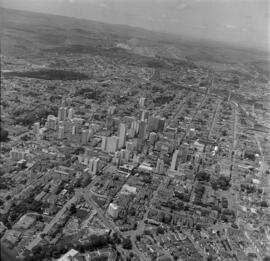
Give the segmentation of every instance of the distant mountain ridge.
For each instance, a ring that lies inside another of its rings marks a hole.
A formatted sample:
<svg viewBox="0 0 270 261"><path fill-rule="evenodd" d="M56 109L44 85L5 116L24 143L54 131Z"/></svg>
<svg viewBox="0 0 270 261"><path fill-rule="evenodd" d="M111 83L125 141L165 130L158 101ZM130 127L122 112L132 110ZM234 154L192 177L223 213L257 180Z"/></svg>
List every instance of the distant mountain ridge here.
<svg viewBox="0 0 270 261"><path fill-rule="evenodd" d="M97 48L115 47L119 44L137 44L130 50L138 54L151 56L156 55L176 59L190 59L193 61L212 63L247 63L256 61L258 63L263 64L267 61L268 55L260 51L237 47L232 47L226 44L188 39L184 39L178 36L165 33L154 32L144 29L123 25L107 24L90 20L86 20L63 16L37 13L11 9L1 8L1 22L2 26L1 45L1 51L2 55L28 58L31 57L44 56L44 50L56 48L68 48L75 45Z"/></svg>

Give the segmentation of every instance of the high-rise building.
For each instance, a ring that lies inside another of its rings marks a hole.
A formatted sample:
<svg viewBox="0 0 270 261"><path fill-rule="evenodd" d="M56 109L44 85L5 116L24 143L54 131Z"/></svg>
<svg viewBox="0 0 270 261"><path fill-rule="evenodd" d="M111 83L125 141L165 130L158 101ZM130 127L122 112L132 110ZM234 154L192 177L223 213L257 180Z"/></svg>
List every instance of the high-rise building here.
<svg viewBox="0 0 270 261"><path fill-rule="evenodd" d="M144 108L145 104L145 97L141 97L139 100L139 106L142 108Z"/></svg>
<svg viewBox="0 0 270 261"><path fill-rule="evenodd" d="M10 152L10 158L15 161L19 161L20 160L25 159L26 155L27 154L23 151L18 150L13 148Z"/></svg>
<svg viewBox="0 0 270 261"><path fill-rule="evenodd" d="M99 169L100 161L100 159L96 157L92 158L91 158L89 162L89 173L95 175L96 175Z"/></svg>
<svg viewBox="0 0 270 261"><path fill-rule="evenodd" d="M144 121L140 121L139 123L138 138L144 140L146 137L146 133L147 123Z"/></svg>
<svg viewBox="0 0 270 261"><path fill-rule="evenodd" d="M86 155L84 155L84 164L87 165L88 165L89 161L89 157Z"/></svg>
<svg viewBox="0 0 270 261"><path fill-rule="evenodd" d="M102 136L101 150L102 149L104 151L106 151L107 145L107 137L106 136Z"/></svg>
<svg viewBox="0 0 270 261"><path fill-rule="evenodd" d="M133 151L136 146L134 143L135 142L128 141L130 142L126 142L126 149L130 151Z"/></svg>
<svg viewBox="0 0 270 261"><path fill-rule="evenodd" d="M175 139L177 134L177 128L172 127L168 126L167 128L166 126L165 135L165 136L171 139Z"/></svg>
<svg viewBox="0 0 270 261"><path fill-rule="evenodd" d="M131 128L131 126L132 122L137 120L138 119L134 116L124 116L122 119L122 121L126 124L127 128Z"/></svg>
<svg viewBox="0 0 270 261"><path fill-rule="evenodd" d="M138 128L138 122L139 121L135 120L131 122L131 128L135 130L135 132Z"/></svg>
<svg viewBox="0 0 270 261"><path fill-rule="evenodd" d="M96 175L100 168L100 159L99 158L95 158L94 163L93 161L93 166L92 171L94 175Z"/></svg>
<svg viewBox="0 0 270 261"><path fill-rule="evenodd" d="M132 160L134 164L138 164L140 162L140 158L139 155L134 154L133 157L133 158Z"/></svg>
<svg viewBox="0 0 270 261"><path fill-rule="evenodd" d="M81 142L84 144L88 143L89 139L89 130L88 129L84 129L83 131L82 129Z"/></svg>
<svg viewBox="0 0 270 261"><path fill-rule="evenodd" d="M133 122L132 120L130 132L131 137L133 137L138 133L139 127L139 121L135 120Z"/></svg>
<svg viewBox="0 0 270 261"><path fill-rule="evenodd" d="M154 145L156 141L157 135L155 132L151 132L149 136L149 141L151 145Z"/></svg>
<svg viewBox="0 0 270 261"><path fill-rule="evenodd" d="M120 152L118 151L116 151L112 160L112 161L115 165L119 165L120 161Z"/></svg>
<svg viewBox="0 0 270 261"><path fill-rule="evenodd" d="M47 128L51 130L56 130L57 126L57 118L53 115L48 115L47 120Z"/></svg>
<svg viewBox="0 0 270 261"><path fill-rule="evenodd" d="M165 173L164 172L164 160L163 160L159 158L157 161L156 167L155 171L156 169L156 173L161 174Z"/></svg>
<svg viewBox="0 0 270 261"><path fill-rule="evenodd" d="M187 155L188 157L190 145L188 143L184 143L181 145L181 149L180 156L181 160L183 163L187 161Z"/></svg>
<svg viewBox="0 0 270 261"><path fill-rule="evenodd" d="M190 138L194 138L196 133L195 129L193 128L192 127L189 131L188 137L189 136Z"/></svg>
<svg viewBox="0 0 270 261"><path fill-rule="evenodd" d="M153 116L154 117L150 117L148 123L150 132L151 131L158 131L162 132L164 130L165 124L165 118L164 118Z"/></svg>
<svg viewBox="0 0 270 261"><path fill-rule="evenodd" d="M119 148L120 148L124 147L126 138L126 125L124 123L120 123L119 130Z"/></svg>
<svg viewBox="0 0 270 261"><path fill-rule="evenodd" d="M74 114L74 109L73 108L69 108L68 113L68 119L72 120L71 119L73 118Z"/></svg>
<svg viewBox="0 0 270 261"><path fill-rule="evenodd" d="M81 118L76 118L78 117L72 119L73 124L77 125L78 126L82 125L83 124L85 120Z"/></svg>
<svg viewBox="0 0 270 261"><path fill-rule="evenodd" d="M72 135L76 135L78 132L78 127L75 125L73 125L72 128Z"/></svg>
<svg viewBox="0 0 270 261"><path fill-rule="evenodd" d="M163 132L163 131L165 127L165 118L163 117L161 118L160 116L158 119L158 131Z"/></svg>
<svg viewBox="0 0 270 261"><path fill-rule="evenodd" d="M47 128L43 127L44 128L40 128L39 132L38 139L42 139L44 136L45 131L46 133Z"/></svg>
<svg viewBox="0 0 270 261"><path fill-rule="evenodd" d="M122 149L120 152L120 159L121 163L125 163L129 161L130 155L130 151L126 149Z"/></svg>
<svg viewBox="0 0 270 261"><path fill-rule="evenodd" d="M144 121L148 119L149 117L149 111L145 110L141 110L140 113L140 120Z"/></svg>
<svg viewBox="0 0 270 261"><path fill-rule="evenodd" d="M65 130L64 126L59 126L58 135L58 139L63 139L65 135L64 136Z"/></svg>
<svg viewBox="0 0 270 261"><path fill-rule="evenodd" d="M64 107L60 107L58 110L58 118L61 122L63 118L63 113Z"/></svg>
<svg viewBox="0 0 270 261"><path fill-rule="evenodd" d="M113 115L115 113L116 107L114 106L110 106L107 111L108 115Z"/></svg>
<svg viewBox="0 0 270 261"><path fill-rule="evenodd" d="M111 153L115 153L118 149L119 145L119 137L115 136L111 136L113 137L108 137L107 142L107 149L106 147L107 152Z"/></svg>
<svg viewBox="0 0 270 261"><path fill-rule="evenodd" d="M93 137L94 133L94 131L91 126L89 126L88 135L88 140Z"/></svg>
<svg viewBox="0 0 270 261"><path fill-rule="evenodd" d="M92 150L89 148L85 148L85 154L84 152L85 156L90 157L91 155Z"/></svg>
<svg viewBox="0 0 270 261"><path fill-rule="evenodd" d="M142 153L145 147L147 148L147 146L145 146L145 141L142 139L137 139L136 144L136 148L137 152L138 152Z"/></svg>
<svg viewBox="0 0 270 261"><path fill-rule="evenodd" d="M67 108L65 107L60 107L58 111L58 117L59 121L65 121L67 113Z"/></svg>
<svg viewBox="0 0 270 261"><path fill-rule="evenodd" d="M34 123L33 130L33 131L35 135L39 135L40 128L40 124L41 123L38 122Z"/></svg>
<svg viewBox="0 0 270 261"><path fill-rule="evenodd" d="M174 171L175 170L177 161L179 150L175 150L175 152L174 152L172 157L171 168L170 169Z"/></svg>
<svg viewBox="0 0 270 261"><path fill-rule="evenodd" d="M136 134L136 133L135 129L131 128L130 128L127 133L127 134L130 138L134 138Z"/></svg>

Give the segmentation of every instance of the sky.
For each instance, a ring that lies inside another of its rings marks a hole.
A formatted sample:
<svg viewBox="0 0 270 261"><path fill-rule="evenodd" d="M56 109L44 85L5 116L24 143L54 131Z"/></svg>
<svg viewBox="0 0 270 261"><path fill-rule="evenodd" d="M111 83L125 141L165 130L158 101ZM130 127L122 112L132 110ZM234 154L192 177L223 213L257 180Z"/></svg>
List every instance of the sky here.
<svg viewBox="0 0 270 261"><path fill-rule="evenodd" d="M269 49L270 13L270 0L0 0L0 2L3 7L34 11L52 14L57 14L79 18L89 19L108 23L129 25L162 32L173 33L179 35L218 41L235 44L253 46L262 49Z"/></svg>

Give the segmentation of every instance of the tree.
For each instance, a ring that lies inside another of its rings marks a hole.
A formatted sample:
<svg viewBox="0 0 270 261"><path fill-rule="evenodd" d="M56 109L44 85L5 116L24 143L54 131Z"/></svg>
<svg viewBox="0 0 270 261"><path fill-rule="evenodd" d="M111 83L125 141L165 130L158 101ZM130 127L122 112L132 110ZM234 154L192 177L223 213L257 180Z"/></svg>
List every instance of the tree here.
<svg viewBox="0 0 270 261"><path fill-rule="evenodd" d="M218 186L216 181L214 181L210 184L212 185L212 189L216 191L217 189L218 191Z"/></svg>
<svg viewBox="0 0 270 261"><path fill-rule="evenodd" d="M222 189L222 190L226 190L228 189L230 184L230 180L229 178L224 176L220 176L217 180L216 182L217 182L218 187Z"/></svg>
<svg viewBox="0 0 270 261"><path fill-rule="evenodd" d="M172 219L172 215L170 214L166 214L165 213L163 222L167 224L170 224Z"/></svg>
<svg viewBox="0 0 270 261"><path fill-rule="evenodd" d="M160 234L164 234L164 229L160 226L158 226L156 231L157 235Z"/></svg>
<svg viewBox="0 0 270 261"><path fill-rule="evenodd" d="M207 181L207 183L210 179L210 177L209 173L202 171L201 171L197 174L196 178L200 181Z"/></svg>
<svg viewBox="0 0 270 261"><path fill-rule="evenodd" d="M196 224L195 230L196 229L197 231L201 231L201 225L200 224Z"/></svg>
<svg viewBox="0 0 270 261"><path fill-rule="evenodd" d="M262 201L261 203L261 207L266 208L268 207L268 203L266 201Z"/></svg>
<svg viewBox="0 0 270 261"><path fill-rule="evenodd" d="M106 246L109 242L108 237L99 235L100 236L96 235L92 235L90 238L91 242L92 242L92 246L96 248L100 248Z"/></svg>
<svg viewBox="0 0 270 261"><path fill-rule="evenodd" d="M136 209L133 207L131 207L129 211L129 213L131 216L135 216L136 212Z"/></svg>
<svg viewBox="0 0 270 261"><path fill-rule="evenodd" d="M136 240L139 241L141 240L141 236L140 235L136 235Z"/></svg>
<svg viewBox="0 0 270 261"><path fill-rule="evenodd" d="M113 243L118 244L122 243L121 242L121 240L118 233L114 232L111 237Z"/></svg>
<svg viewBox="0 0 270 261"><path fill-rule="evenodd" d="M130 239L131 238L124 238L122 242L122 245L124 249L132 249L132 243Z"/></svg>
<svg viewBox="0 0 270 261"><path fill-rule="evenodd" d="M4 129L1 127L0 128L0 141L3 142L8 140L8 135L9 135L8 131Z"/></svg>
<svg viewBox="0 0 270 261"><path fill-rule="evenodd" d="M35 255L37 255L41 253L42 251L42 247L40 246L35 246L34 248L33 246L32 253Z"/></svg>

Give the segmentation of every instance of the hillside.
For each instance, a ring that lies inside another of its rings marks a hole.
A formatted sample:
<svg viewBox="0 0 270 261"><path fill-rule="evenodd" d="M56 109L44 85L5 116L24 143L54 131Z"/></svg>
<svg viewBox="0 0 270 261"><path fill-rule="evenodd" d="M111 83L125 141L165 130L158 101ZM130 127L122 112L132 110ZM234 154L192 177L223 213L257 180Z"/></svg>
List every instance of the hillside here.
<svg viewBox="0 0 270 261"><path fill-rule="evenodd" d="M1 22L3 26L3 31L1 39L1 52L6 56L10 56L28 58L43 57L49 51L57 51L80 52L77 46L81 46L82 52L91 52L113 47L125 45L127 49L122 49L129 52L152 57L157 56L165 57L171 59L190 60L197 62L201 65L217 68L221 67L226 70L237 69L240 65L252 63L252 66L258 67L263 72L268 73L268 55L260 51L228 46L217 42L208 42L191 39L184 40L177 36L163 33L153 32L138 28L131 27L123 25L111 25L93 21L60 16L35 13L8 9L1 9Z"/></svg>

